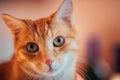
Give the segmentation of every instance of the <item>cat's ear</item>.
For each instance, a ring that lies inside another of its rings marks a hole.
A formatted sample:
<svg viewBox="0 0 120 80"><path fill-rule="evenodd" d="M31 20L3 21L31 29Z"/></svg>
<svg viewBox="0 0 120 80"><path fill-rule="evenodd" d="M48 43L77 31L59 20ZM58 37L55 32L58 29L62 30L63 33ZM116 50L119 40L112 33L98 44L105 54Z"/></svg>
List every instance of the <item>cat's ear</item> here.
<svg viewBox="0 0 120 80"><path fill-rule="evenodd" d="M15 35L20 32L22 28L26 25L22 20L14 17L7 14L2 14L2 17L9 28L13 34L14 35Z"/></svg>
<svg viewBox="0 0 120 80"><path fill-rule="evenodd" d="M64 0L64 1L58 10L55 17L56 17L57 20L61 20L68 23L69 24L73 25L74 22L73 21L72 16L73 18L72 12L73 14L73 5L72 0Z"/></svg>

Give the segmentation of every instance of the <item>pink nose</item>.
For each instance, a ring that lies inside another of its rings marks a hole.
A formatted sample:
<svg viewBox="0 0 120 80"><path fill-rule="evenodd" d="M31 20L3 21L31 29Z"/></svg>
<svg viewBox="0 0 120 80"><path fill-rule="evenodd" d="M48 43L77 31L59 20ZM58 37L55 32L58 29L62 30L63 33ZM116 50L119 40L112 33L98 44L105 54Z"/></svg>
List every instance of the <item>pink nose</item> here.
<svg viewBox="0 0 120 80"><path fill-rule="evenodd" d="M51 59L47 59L45 63L50 66L52 62L52 60Z"/></svg>

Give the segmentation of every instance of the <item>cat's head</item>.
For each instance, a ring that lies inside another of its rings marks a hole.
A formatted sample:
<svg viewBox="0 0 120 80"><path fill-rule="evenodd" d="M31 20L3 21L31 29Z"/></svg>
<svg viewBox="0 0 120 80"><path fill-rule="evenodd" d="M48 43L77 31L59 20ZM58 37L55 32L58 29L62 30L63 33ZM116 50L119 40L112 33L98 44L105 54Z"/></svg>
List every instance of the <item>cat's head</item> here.
<svg viewBox="0 0 120 80"><path fill-rule="evenodd" d="M4 20L8 26L11 31L12 35L13 35L14 41L15 54L14 54L16 62L17 64L18 62L19 66L25 73L34 75L36 74L51 75L51 74L55 75L61 72L65 69L71 68L71 66L75 64L76 53L77 49L77 45L75 37L75 32L72 19L73 6L71 0L65 0L64 2L58 10L57 12L48 17L33 21L33 20L24 19L20 19L4 14L2 16Z"/></svg>

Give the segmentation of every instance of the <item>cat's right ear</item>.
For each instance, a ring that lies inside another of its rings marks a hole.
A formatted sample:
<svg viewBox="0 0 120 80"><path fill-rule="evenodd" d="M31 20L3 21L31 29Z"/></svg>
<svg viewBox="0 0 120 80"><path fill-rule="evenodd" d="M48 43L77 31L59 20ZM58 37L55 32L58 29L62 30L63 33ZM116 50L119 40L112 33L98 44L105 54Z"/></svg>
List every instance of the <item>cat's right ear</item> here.
<svg viewBox="0 0 120 80"><path fill-rule="evenodd" d="M56 13L55 17L58 21L62 21L66 22L66 23L71 25L74 26L73 13L73 4L72 0L64 0L64 1L59 8Z"/></svg>
<svg viewBox="0 0 120 80"><path fill-rule="evenodd" d="M22 28L25 28L23 27L27 25L23 22L23 21L19 19L14 17L7 14L2 14L2 17L9 28L15 37L16 35L16 34L20 32Z"/></svg>

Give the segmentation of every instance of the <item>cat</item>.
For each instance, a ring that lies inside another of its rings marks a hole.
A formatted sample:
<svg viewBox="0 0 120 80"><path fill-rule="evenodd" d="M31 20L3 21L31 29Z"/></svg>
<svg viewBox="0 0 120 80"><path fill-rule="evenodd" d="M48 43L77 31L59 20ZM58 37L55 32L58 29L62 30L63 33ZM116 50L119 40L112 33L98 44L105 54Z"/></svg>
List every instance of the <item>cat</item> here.
<svg viewBox="0 0 120 80"><path fill-rule="evenodd" d="M39 19L34 21L30 19L19 19L14 17L7 14L2 14L2 16L5 22L9 28L13 37L14 43L14 54L12 58L9 62L1 64L0 67L0 79L3 80L76 80L75 76L76 72L76 63L78 47L76 39L76 33L73 20L72 18L73 12L73 4L71 0L64 0L64 1L58 10L54 13L48 17Z"/></svg>

